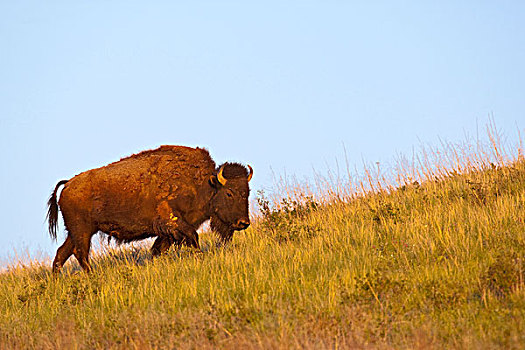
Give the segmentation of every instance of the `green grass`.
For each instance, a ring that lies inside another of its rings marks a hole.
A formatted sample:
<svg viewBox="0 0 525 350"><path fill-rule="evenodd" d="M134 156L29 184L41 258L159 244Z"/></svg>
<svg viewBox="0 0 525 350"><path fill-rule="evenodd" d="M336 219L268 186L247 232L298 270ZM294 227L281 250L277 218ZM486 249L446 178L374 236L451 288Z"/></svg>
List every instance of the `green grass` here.
<svg viewBox="0 0 525 350"><path fill-rule="evenodd" d="M189 249L175 250L153 261L145 247L112 249L93 257L94 272L90 274L82 273L73 259L59 276L52 276L49 264L12 267L0 276L0 348L293 348L505 348L525 349L525 162L518 149L518 156L507 158L493 151L493 164L489 154L482 151L460 154L454 147L448 155L449 164L424 153L419 166L397 173L398 185L390 186L385 179L371 176L354 186L326 189L322 200L301 188L288 188L290 196L269 200L259 193L260 213L246 232L236 233L232 244L226 248L217 248L209 234L200 235L205 253L198 253Z"/></svg>

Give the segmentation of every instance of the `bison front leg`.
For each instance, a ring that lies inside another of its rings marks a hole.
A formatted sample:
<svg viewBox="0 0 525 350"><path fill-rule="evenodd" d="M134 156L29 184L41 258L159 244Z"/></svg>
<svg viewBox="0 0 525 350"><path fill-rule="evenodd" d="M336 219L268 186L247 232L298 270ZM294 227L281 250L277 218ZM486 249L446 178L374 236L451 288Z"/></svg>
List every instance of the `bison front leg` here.
<svg viewBox="0 0 525 350"><path fill-rule="evenodd" d="M170 208L167 202L161 202L157 208L158 218L155 226L155 230L159 236L155 242L154 246L152 248L152 254L153 250L162 252L166 250L175 242L182 243L200 250L200 247L198 239L198 235L194 227L187 223L180 214Z"/></svg>
<svg viewBox="0 0 525 350"><path fill-rule="evenodd" d="M184 220L179 217L178 216L176 222L172 221L172 225L177 227L173 229L179 234L174 236L181 239L176 239L186 245L200 250L199 240L198 235L195 229ZM176 217L174 214L174 218Z"/></svg>
<svg viewBox="0 0 525 350"><path fill-rule="evenodd" d="M152 247L151 248L151 252L153 256L158 256L168 251L171 246L175 241L173 236L169 235L164 235L162 236L158 236L155 241Z"/></svg>

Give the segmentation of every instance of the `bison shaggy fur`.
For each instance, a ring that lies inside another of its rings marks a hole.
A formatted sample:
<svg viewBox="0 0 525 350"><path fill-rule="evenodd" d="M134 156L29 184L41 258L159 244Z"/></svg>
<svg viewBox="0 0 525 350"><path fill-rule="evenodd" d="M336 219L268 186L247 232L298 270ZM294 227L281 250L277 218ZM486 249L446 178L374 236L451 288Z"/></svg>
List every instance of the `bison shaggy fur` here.
<svg viewBox="0 0 525 350"><path fill-rule="evenodd" d="M168 250L172 244L184 244L200 249L196 230L209 219L211 227L219 236L223 244L231 240L234 231L244 229L250 225L248 210L249 182L253 173L252 168L236 163L225 163L218 167L206 149L180 146L162 146L154 150L149 150L127 157L103 167L82 172L69 180L62 180L56 186L48 202L48 218L50 235L56 240L59 208L62 214L67 232L66 241L58 250L53 263L53 271L57 272L71 255L75 255L83 269L90 270L89 257L91 237L98 232L105 233L119 242L129 242L152 237L157 237L151 249L153 255L158 255ZM63 185L63 189L57 203L57 190Z"/></svg>

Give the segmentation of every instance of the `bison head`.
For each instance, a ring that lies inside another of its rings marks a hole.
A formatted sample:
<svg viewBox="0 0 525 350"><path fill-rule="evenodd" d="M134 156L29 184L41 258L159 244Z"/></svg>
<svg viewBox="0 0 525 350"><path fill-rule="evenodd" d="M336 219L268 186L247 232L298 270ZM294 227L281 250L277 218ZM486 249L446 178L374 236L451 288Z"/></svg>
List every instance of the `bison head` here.
<svg viewBox="0 0 525 350"><path fill-rule="evenodd" d="M245 229L250 225L250 221L248 212L249 182L253 174L253 170L250 166L246 167L237 163L224 163L218 170L216 174L211 176L209 182L215 192L210 204L212 209L211 224L213 230L220 234L222 240L230 240L234 230L241 230Z"/></svg>

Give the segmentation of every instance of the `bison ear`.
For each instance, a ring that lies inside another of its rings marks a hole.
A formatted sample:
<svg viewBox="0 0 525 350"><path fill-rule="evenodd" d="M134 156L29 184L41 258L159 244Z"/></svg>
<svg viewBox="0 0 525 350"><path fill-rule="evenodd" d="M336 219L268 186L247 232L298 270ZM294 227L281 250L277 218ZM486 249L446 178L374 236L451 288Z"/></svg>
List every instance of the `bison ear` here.
<svg viewBox="0 0 525 350"><path fill-rule="evenodd" d="M208 182L209 182L210 186L216 189L218 189L220 186L220 184L216 176L215 175L211 175Z"/></svg>

